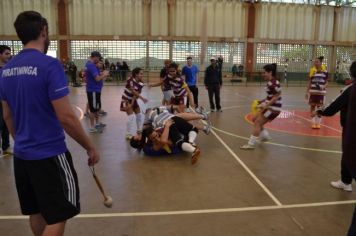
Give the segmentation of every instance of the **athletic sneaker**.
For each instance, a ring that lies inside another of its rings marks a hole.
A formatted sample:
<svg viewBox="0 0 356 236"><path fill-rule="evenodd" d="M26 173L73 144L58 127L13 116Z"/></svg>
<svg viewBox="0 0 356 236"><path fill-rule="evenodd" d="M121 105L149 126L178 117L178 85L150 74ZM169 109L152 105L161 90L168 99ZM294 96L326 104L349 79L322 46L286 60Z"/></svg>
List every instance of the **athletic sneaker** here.
<svg viewBox="0 0 356 236"><path fill-rule="evenodd" d="M11 147L8 148L2 152L4 156L5 155L13 155L13 153L11 149L9 148Z"/></svg>
<svg viewBox="0 0 356 236"><path fill-rule="evenodd" d="M315 127L316 129L320 129L321 127L321 125L320 124L316 124Z"/></svg>
<svg viewBox="0 0 356 236"><path fill-rule="evenodd" d="M203 119L204 120L208 120L209 118L208 114L202 106L199 110L201 111L199 112L197 112L203 116L202 120Z"/></svg>
<svg viewBox="0 0 356 236"><path fill-rule="evenodd" d="M253 150L255 147L255 145L246 144L242 146L241 145L240 149L245 150Z"/></svg>
<svg viewBox="0 0 356 236"><path fill-rule="evenodd" d="M90 128L89 131L89 133L97 133L100 131L96 128Z"/></svg>
<svg viewBox="0 0 356 236"><path fill-rule="evenodd" d="M103 111L99 111L98 113L100 116L104 116L107 115L107 112Z"/></svg>
<svg viewBox="0 0 356 236"><path fill-rule="evenodd" d="M222 112L222 109L218 109L217 112Z"/></svg>
<svg viewBox="0 0 356 236"><path fill-rule="evenodd" d="M201 152L199 148L197 146L196 148L192 154L191 161L192 166L194 164L198 161L200 153Z"/></svg>
<svg viewBox="0 0 356 236"><path fill-rule="evenodd" d="M259 140L262 142L267 142L271 140L271 137L269 136L263 136L262 138L261 136Z"/></svg>
<svg viewBox="0 0 356 236"><path fill-rule="evenodd" d="M311 127L313 129L317 129L317 125L316 124L312 124Z"/></svg>
<svg viewBox="0 0 356 236"><path fill-rule="evenodd" d="M344 183L340 180L336 181L334 181L330 182L331 186L335 188L342 189L345 191L347 191L351 192L352 190L352 185L350 184L346 184Z"/></svg>
<svg viewBox="0 0 356 236"><path fill-rule="evenodd" d="M106 124L102 123L99 123L95 125L95 128L98 129L106 127Z"/></svg>
<svg viewBox="0 0 356 236"><path fill-rule="evenodd" d="M206 135L210 134L211 130L211 123L208 121L206 126L205 126L203 131Z"/></svg>

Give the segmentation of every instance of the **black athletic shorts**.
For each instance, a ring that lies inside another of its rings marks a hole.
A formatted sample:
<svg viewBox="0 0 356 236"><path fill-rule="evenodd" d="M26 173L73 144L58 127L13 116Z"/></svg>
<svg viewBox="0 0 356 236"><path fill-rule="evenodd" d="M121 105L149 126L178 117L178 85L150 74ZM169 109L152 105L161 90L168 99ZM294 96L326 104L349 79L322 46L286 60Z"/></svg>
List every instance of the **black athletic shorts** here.
<svg viewBox="0 0 356 236"><path fill-rule="evenodd" d="M22 214L27 215L31 215L40 213L49 225L64 221L76 215L80 212L79 191L77 175L73 165L71 154L67 152L57 156L39 160L24 160L14 157L14 168L16 185Z"/></svg>
<svg viewBox="0 0 356 236"><path fill-rule="evenodd" d="M180 117L175 116L171 118L174 122L170 127L169 130L169 137L174 145L181 147L182 143L188 141L189 132L192 131L198 132L198 130L191 124L182 118Z"/></svg>
<svg viewBox="0 0 356 236"><path fill-rule="evenodd" d="M87 92L88 103L90 112L93 113L98 112L101 108L101 93L99 92Z"/></svg>

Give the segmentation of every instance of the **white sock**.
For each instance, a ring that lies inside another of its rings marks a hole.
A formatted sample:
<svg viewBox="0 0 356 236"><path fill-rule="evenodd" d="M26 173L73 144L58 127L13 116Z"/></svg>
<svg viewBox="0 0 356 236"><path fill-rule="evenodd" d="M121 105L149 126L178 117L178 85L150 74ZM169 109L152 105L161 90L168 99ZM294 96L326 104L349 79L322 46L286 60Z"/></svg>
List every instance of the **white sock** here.
<svg viewBox="0 0 356 236"><path fill-rule="evenodd" d="M263 138L270 138L269 132L265 129L263 128L260 133L260 137Z"/></svg>
<svg viewBox="0 0 356 236"><path fill-rule="evenodd" d="M192 144L185 142L182 144L182 150L186 152L193 153L195 149L195 148Z"/></svg>
<svg viewBox="0 0 356 236"><path fill-rule="evenodd" d="M197 137L197 132L193 131L190 131L188 134L188 139L190 143L195 144L195 141Z"/></svg>
<svg viewBox="0 0 356 236"><path fill-rule="evenodd" d="M313 125L316 124L316 116L312 117L312 123Z"/></svg>
<svg viewBox="0 0 356 236"><path fill-rule="evenodd" d="M315 123L319 125L321 124L321 117L317 116L316 117L316 122Z"/></svg>
<svg viewBox="0 0 356 236"><path fill-rule="evenodd" d="M256 144L258 137L251 135L249 140L248 143L249 145L254 146Z"/></svg>
<svg viewBox="0 0 356 236"><path fill-rule="evenodd" d="M135 114L130 114L129 116L128 114L127 127L127 134L129 134L133 136L136 134L137 128L136 130L135 118Z"/></svg>
<svg viewBox="0 0 356 236"><path fill-rule="evenodd" d="M135 114L136 117L137 131L142 131L144 121L145 117L145 115L141 113L137 113L139 114Z"/></svg>

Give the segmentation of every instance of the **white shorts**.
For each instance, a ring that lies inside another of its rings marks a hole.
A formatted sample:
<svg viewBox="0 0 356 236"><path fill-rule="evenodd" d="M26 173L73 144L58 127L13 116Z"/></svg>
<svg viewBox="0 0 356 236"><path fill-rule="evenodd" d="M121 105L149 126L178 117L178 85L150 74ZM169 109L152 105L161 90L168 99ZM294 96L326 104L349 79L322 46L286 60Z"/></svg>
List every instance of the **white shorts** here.
<svg viewBox="0 0 356 236"><path fill-rule="evenodd" d="M166 101L170 102L172 97L173 97L173 93L172 90L168 90L166 91L162 91L163 93L163 99Z"/></svg>
<svg viewBox="0 0 356 236"><path fill-rule="evenodd" d="M139 98L136 100L138 105L140 107L140 111L143 115L144 113L145 115L146 109L147 108L145 103L144 103L142 99Z"/></svg>

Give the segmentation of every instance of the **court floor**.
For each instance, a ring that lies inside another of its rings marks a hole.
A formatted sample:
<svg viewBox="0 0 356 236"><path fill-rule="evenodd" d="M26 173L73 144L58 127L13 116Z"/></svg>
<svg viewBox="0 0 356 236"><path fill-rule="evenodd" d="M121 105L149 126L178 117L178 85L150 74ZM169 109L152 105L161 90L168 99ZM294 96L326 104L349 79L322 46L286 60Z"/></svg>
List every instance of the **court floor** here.
<svg viewBox="0 0 356 236"><path fill-rule="evenodd" d="M197 165L191 166L189 155L183 154L161 157L148 157L130 148L125 138L126 114L118 111L123 89L121 86L106 86L103 91L102 98L103 109L109 113L101 119L107 126L102 134L90 134L99 149L102 156L100 163L96 167L96 171L103 184L106 191L114 200L114 206L108 209L102 203L102 198L86 164L85 151L68 136L67 143L73 157L80 183L82 213L67 223L66 235L120 235L125 236L142 235L146 236L175 235L248 235L300 236L309 235L337 236L346 234L356 200L356 189L351 193L331 188L329 182L339 179L340 161L340 139L341 129L338 123L338 116L323 120L323 125L319 131L310 130L307 115L308 107L304 97L305 88L297 87L284 88L282 93L285 113L268 126L273 141L259 145L254 151L240 151L239 146L246 143L251 131L251 126L246 115L250 112L250 104L253 99L265 97L264 87L254 87L225 86L222 90L222 113L210 113L210 119L214 127L211 135L199 134L197 144L203 149ZM27 217L21 216L14 183L12 158L4 158L0 159L0 234L16 236L30 235ZM82 116L86 101L85 89L81 88L71 88L71 102L84 127L88 128L88 120ZM160 105L161 93L158 88L144 89L144 94L148 97L150 106ZM204 87L199 87L199 97L201 105L208 107L207 93ZM341 87L332 87L328 89L327 101L338 95Z"/></svg>

